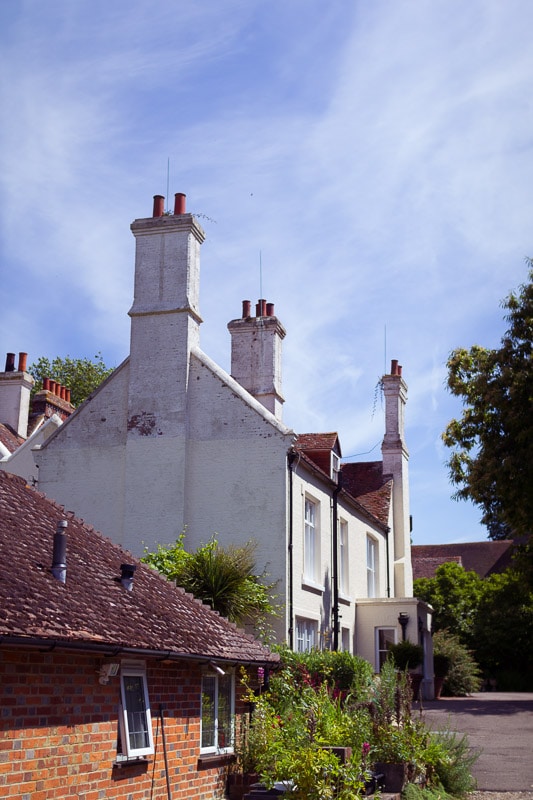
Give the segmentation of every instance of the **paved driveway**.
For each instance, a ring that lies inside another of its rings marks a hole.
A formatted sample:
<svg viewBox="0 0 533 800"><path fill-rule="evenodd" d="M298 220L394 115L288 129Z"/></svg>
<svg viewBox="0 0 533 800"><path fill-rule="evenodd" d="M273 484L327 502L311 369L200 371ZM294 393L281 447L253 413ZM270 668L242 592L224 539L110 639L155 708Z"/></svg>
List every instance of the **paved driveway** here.
<svg viewBox="0 0 533 800"><path fill-rule="evenodd" d="M488 692L475 694L466 698L443 698L437 701L424 701L422 714L428 727L434 730L447 728L467 734L471 747L482 750L481 756L471 769L477 780L479 790L494 791L531 791L533 787L533 693L512 693Z"/></svg>

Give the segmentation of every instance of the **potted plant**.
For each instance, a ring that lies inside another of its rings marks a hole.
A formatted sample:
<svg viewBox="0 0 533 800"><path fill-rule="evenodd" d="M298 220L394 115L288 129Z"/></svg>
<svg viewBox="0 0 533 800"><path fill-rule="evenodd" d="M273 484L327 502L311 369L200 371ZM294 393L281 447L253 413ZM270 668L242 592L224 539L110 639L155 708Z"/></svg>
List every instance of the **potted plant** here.
<svg viewBox="0 0 533 800"><path fill-rule="evenodd" d="M401 671L409 670L412 694L414 700L418 700L423 675L414 671L422 664L424 655L423 646L405 640L391 646L389 653L393 659L396 668Z"/></svg>

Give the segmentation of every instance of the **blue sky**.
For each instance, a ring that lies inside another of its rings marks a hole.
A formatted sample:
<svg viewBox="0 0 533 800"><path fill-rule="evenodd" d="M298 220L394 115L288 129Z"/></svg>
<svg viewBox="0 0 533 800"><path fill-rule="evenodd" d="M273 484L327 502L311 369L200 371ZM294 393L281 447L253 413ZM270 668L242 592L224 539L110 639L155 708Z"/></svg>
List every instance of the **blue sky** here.
<svg viewBox="0 0 533 800"><path fill-rule="evenodd" d="M159 4L149 0L4 0L0 5L0 238L2 277L0 352L28 351L30 363L41 355L83 357L101 352L107 365L117 366L128 353L135 244L128 227L133 219L151 215L153 194L166 194L168 160L170 194L186 192L188 210L198 214L208 236L202 249L201 344L204 351L229 371L228 320L240 316L242 299L257 300L261 291L288 330L284 345L284 421L298 432L337 430L345 457L380 458L384 411L375 386L393 357L398 359L409 387L407 421L414 544L486 539L474 506L452 501L441 432L461 406L445 389L447 354L456 346L497 345L505 328L500 301L528 277L524 257L533 254L533 50L530 42L533 8L529 0L292 0L171 0Z"/></svg>

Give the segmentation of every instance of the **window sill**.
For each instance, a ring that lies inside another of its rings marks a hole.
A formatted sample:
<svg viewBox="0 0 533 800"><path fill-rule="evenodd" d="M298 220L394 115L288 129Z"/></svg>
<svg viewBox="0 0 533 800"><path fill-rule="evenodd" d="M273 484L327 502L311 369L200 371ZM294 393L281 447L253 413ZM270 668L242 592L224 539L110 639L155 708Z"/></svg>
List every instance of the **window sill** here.
<svg viewBox="0 0 533 800"><path fill-rule="evenodd" d="M235 752L229 753L212 753L201 755L198 759L198 768L206 768L224 766L234 762L236 759Z"/></svg>
<svg viewBox="0 0 533 800"><path fill-rule="evenodd" d="M339 593L338 600L342 603L346 605L349 605L353 603L353 597Z"/></svg>
<svg viewBox="0 0 533 800"><path fill-rule="evenodd" d="M325 589L325 586L314 581L313 579L303 576L302 579L302 588L306 590L312 591L316 593L324 593Z"/></svg>

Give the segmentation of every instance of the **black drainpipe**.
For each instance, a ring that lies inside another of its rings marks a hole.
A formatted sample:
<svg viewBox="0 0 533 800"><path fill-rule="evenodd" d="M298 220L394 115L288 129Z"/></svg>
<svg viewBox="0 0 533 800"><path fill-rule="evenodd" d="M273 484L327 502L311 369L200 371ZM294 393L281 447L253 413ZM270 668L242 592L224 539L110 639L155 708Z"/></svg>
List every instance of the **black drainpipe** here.
<svg viewBox="0 0 533 800"><path fill-rule="evenodd" d="M288 630L288 643L291 650L293 649L294 641L294 611L293 588L293 465L298 455L294 451L290 450L287 456L287 464L289 475L289 530L288 553L288 563L289 571L288 580L289 610L288 621L289 625Z"/></svg>
<svg viewBox="0 0 533 800"><path fill-rule="evenodd" d="M334 651L338 651L339 647L339 589L338 566L338 495L342 487L341 481L342 475L339 471L337 485L332 494L333 506L332 532L333 562L333 604L332 613L333 635L332 646Z"/></svg>

